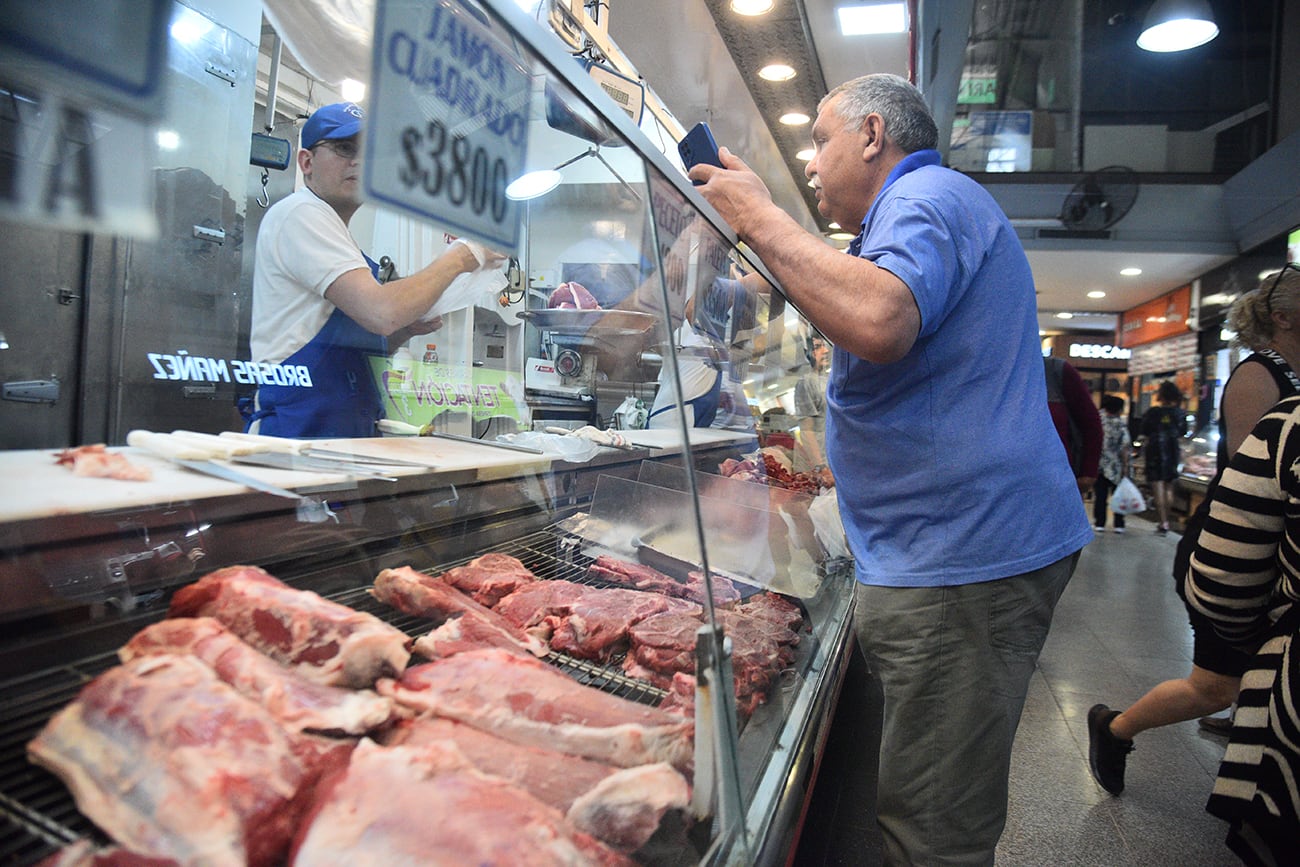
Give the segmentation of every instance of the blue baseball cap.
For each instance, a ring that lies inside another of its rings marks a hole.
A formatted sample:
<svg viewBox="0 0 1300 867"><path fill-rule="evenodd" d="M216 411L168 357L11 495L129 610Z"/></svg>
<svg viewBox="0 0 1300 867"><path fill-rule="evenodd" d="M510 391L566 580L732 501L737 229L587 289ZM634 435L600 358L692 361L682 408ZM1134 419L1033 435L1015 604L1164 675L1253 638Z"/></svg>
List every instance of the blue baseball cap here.
<svg viewBox="0 0 1300 867"><path fill-rule="evenodd" d="M321 141L349 138L359 134L364 123L365 111L355 103L348 102L325 105L315 111L302 128L300 139L300 147L310 149Z"/></svg>

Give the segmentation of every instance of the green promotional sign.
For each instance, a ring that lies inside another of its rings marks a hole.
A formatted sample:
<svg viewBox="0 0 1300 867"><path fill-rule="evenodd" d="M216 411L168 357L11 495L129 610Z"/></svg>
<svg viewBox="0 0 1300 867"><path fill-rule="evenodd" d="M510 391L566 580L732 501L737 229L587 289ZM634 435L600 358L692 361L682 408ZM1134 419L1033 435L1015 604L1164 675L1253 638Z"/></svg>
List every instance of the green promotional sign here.
<svg viewBox="0 0 1300 867"><path fill-rule="evenodd" d="M964 74L960 82L957 103L962 104L995 104L997 99L997 74Z"/></svg>
<svg viewBox="0 0 1300 867"><path fill-rule="evenodd" d="M409 371L393 368L387 358L371 358L374 376L382 397L387 417L418 426L426 425L442 413L450 411L470 413L473 420L481 421L496 417L507 417L523 423L526 409L523 398L523 385L516 376L503 371L472 367L464 364L414 363Z"/></svg>

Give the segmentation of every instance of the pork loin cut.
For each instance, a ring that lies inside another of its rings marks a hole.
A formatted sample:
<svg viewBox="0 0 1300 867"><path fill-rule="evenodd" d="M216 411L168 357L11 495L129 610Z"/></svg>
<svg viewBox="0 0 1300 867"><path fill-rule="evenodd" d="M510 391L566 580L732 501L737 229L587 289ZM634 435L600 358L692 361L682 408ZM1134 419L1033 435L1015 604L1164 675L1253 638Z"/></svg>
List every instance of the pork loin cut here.
<svg viewBox="0 0 1300 867"><path fill-rule="evenodd" d="M289 735L267 711L219 680L209 667L189 656L157 656L135 659L95 677L28 745L28 758L64 780L82 813L123 847L144 856L173 859L183 865L268 865L281 863L296 825L295 795L308 776Z"/></svg>
<svg viewBox="0 0 1300 867"><path fill-rule="evenodd" d="M214 617L248 644L317 683L358 688L371 686L378 677L399 674L409 661L410 638L372 615L326 600L314 593L290 587L258 567L231 566L209 574L195 583L177 591L170 604L169 617Z"/></svg>
<svg viewBox="0 0 1300 867"><path fill-rule="evenodd" d="M451 741L480 772L508 780L564 814L580 829L624 851L635 851L655 833L664 814L671 809L683 809L689 804L690 790L684 778L667 764L659 763L625 769L543 748L520 745L453 720L424 716L397 724L382 740L385 745L421 746L440 741Z"/></svg>
<svg viewBox="0 0 1300 867"><path fill-rule="evenodd" d="M467 652L408 669L399 680L380 680L376 689L412 709L455 720L523 745L550 749L622 767L664 762L689 775L693 754L692 725L677 716L584 686L544 664L494 648Z"/></svg>
<svg viewBox="0 0 1300 867"><path fill-rule="evenodd" d="M522 585L537 581L536 576L520 561L512 556L497 552L493 552L481 556L464 565L452 568L439 576L443 582L468 594L478 603L489 608L494 607L500 599L516 590Z"/></svg>
<svg viewBox="0 0 1300 867"><path fill-rule="evenodd" d="M420 747L382 747L368 740L358 746L345 773L318 788L316 803L296 842L290 863L295 867L347 864L424 867L462 867L466 865L524 865L531 867L583 867L587 865L632 866L631 860L574 827L560 812L503 779L482 774L448 740Z"/></svg>
<svg viewBox="0 0 1300 867"><path fill-rule="evenodd" d="M515 653L545 656L547 650L545 644L445 582L444 576L431 576L408 567L384 570L377 576L372 593L379 600L407 614L432 619L446 619L442 625L416 641L414 649L428 659L440 658L469 649L485 647L498 647Z"/></svg>
<svg viewBox="0 0 1300 867"><path fill-rule="evenodd" d="M232 633L214 617L167 619L151 625L139 632L119 650L119 656L125 663L139 657L166 654L190 655L207 664L221 680L270 711L281 724L292 731L311 731L324 733L360 735L391 722L395 713L392 701L370 690L352 690L315 683L257 651Z"/></svg>

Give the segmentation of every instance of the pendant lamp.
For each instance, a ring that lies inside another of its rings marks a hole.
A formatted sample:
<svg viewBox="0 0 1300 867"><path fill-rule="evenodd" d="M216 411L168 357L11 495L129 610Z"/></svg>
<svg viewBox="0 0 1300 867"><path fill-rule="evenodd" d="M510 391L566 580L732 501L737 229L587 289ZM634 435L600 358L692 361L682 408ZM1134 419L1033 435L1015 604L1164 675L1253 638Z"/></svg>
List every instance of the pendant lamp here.
<svg viewBox="0 0 1300 867"><path fill-rule="evenodd" d="M1155 52L1176 52L1200 46L1214 39L1219 33L1208 0L1156 0L1146 15L1143 31L1137 40L1138 46L1145 50Z"/></svg>

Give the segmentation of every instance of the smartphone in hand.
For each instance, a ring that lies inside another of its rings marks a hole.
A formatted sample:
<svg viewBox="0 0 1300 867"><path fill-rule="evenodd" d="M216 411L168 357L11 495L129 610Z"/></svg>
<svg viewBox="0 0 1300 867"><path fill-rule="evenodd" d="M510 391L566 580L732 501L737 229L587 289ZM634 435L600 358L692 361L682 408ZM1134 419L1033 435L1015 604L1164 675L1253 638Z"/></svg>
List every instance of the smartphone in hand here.
<svg viewBox="0 0 1300 867"><path fill-rule="evenodd" d="M700 122L690 129L678 144L679 153L687 170L697 164L704 163L723 168L716 143L706 122Z"/></svg>

